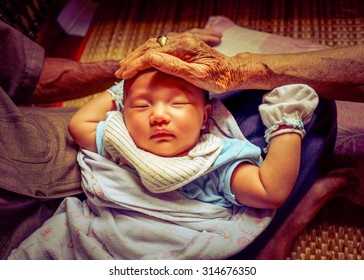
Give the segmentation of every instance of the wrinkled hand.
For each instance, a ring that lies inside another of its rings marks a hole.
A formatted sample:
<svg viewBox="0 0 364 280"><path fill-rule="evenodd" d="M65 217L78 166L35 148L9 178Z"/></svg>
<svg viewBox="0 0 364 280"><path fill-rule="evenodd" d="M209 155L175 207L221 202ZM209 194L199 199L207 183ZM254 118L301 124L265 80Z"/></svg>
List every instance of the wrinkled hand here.
<svg viewBox="0 0 364 280"><path fill-rule="evenodd" d="M176 35L172 34L168 39L166 45L162 47L156 42L156 38L149 39L148 41L134 51L122 61L120 63L120 69L114 74L119 78L128 79L133 77L140 71L153 67L163 72L182 78L196 86L215 93L219 93L227 91L233 88L232 85L234 78L232 72L232 68L233 59L217 51L198 38L195 34L189 33L183 33Z"/></svg>
<svg viewBox="0 0 364 280"><path fill-rule="evenodd" d="M213 29L209 28L204 29L196 28L192 28L194 29L187 30L186 33L191 33L193 34L199 39L207 44L212 47L216 46L221 43L222 33ZM166 36L176 36L180 34L180 33L173 32L169 32Z"/></svg>

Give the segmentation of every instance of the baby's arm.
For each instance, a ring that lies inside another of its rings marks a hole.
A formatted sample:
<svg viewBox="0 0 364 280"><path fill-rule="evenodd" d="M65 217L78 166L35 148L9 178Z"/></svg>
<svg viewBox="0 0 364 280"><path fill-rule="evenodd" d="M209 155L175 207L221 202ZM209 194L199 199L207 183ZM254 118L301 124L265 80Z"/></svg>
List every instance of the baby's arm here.
<svg viewBox="0 0 364 280"><path fill-rule="evenodd" d="M96 132L97 126L99 122L106 119L106 113L116 109L112 96L107 92L103 92L95 98L90 101L78 110L73 116L70 121L68 129L72 137L77 144L81 147L90 151L97 152L96 139Z"/></svg>
<svg viewBox="0 0 364 280"><path fill-rule="evenodd" d="M231 190L240 204L258 208L278 208L289 196L296 181L298 175L300 163L301 139L300 135L293 133L286 133L273 137L270 143L269 150L265 159L260 167L251 164L243 163L237 166L232 174L231 183Z"/></svg>
<svg viewBox="0 0 364 280"><path fill-rule="evenodd" d="M298 176L300 164L301 140L305 134L304 125L309 122L318 103L318 97L313 89L305 85L287 85L276 89L264 95L263 102L259 107L260 114L263 122L267 128L265 138L268 144L268 154L260 167L245 163L239 164L234 171L231 178L231 190L239 203L252 207L263 208L276 208L283 204L290 194Z"/></svg>

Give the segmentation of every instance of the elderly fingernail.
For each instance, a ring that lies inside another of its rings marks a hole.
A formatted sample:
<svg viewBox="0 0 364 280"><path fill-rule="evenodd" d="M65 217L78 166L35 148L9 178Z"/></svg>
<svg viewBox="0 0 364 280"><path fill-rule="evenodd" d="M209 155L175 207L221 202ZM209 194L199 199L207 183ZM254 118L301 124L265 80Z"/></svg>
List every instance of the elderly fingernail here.
<svg viewBox="0 0 364 280"><path fill-rule="evenodd" d="M151 58L151 64L156 67L161 67L163 64L163 60L164 60L162 56L158 54L153 54Z"/></svg>
<svg viewBox="0 0 364 280"><path fill-rule="evenodd" d="M122 79L127 80L125 79L129 79L135 76L138 72L139 71L135 69L133 70L125 70L122 74Z"/></svg>
<svg viewBox="0 0 364 280"><path fill-rule="evenodd" d="M119 68L119 70L117 70L114 74L117 78L121 78L122 74L122 72Z"/></svg>

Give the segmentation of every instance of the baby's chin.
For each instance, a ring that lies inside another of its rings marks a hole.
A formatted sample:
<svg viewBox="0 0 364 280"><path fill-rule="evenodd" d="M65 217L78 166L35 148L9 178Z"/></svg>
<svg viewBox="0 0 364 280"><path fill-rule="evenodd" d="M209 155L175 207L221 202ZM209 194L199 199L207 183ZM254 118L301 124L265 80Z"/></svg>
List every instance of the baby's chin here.
<svg viewBox="0 0 364 280"><path fill-rule="evenodd" d="M187 150L182 152L176 151L160 151L162 150L154 151L156 150L145 149L146 151L154 154L158 156L165 157L180 157L187 156L190 150L190 149Z"/></svg>

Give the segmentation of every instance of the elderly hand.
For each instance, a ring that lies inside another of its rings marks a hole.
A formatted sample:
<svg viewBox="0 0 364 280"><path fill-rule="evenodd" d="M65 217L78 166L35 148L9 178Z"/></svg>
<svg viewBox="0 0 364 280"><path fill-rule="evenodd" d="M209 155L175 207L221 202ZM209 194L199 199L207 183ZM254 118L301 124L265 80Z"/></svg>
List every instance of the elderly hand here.
<svg viewBox="0 0 364 280"><path fill-rule="evenodd" d="M194 29L187 30L186 33L190 33L194 34L197 38L201 40L207 44L212 47L216 46L221 43L222 33L213 29L209 28L204 29L196 28L192 28ZM176 36L180 34L181 33L174 32L170 32L166 35L169 37L172 36Z"/></svg>
<svg viewBox="0 0 364 280"><path fill-rule="evenodd" d="M125 59L120 64L120 69L115 73L118 78L128 79L133 77L140 71L153 67L163 72L182 78L196 86L215 93L219 93L235 89L234 87L236 78L233 70L237 70L236 60L217 51L199 39L196 35L189 33L183 33L181 34L168 37L166 45L162 47L156 42L156 38L149 39L147 42L133 52Z"/></svg>

